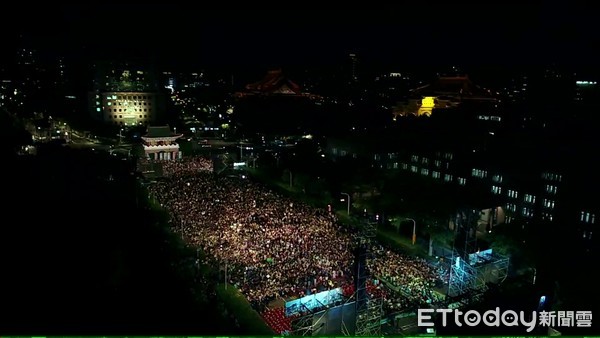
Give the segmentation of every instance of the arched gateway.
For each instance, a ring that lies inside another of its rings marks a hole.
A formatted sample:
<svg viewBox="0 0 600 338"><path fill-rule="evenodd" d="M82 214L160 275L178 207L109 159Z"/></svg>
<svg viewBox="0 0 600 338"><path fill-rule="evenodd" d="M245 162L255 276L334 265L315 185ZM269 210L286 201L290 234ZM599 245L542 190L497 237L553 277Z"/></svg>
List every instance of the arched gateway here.
<svg viewBox="0 0 600 338"><path fill-rule="evenodd" d="M173 160L182 158L182 153L179 149L179 144L175 141L183 135L173 133L168 126L157 126L155 127L148 127L147 133L142 137L144 150L146 158L152 160Z"/></svg>

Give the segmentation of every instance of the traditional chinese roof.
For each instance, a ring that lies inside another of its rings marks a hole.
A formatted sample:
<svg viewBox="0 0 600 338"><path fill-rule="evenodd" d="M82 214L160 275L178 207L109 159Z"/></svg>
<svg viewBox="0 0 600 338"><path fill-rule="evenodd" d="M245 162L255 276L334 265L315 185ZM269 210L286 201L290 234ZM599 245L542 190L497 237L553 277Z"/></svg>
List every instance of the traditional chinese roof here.
<svg viewBox="0 0 600 338"><path fill-rule="evenodd" d="M493 99L494 97L491 91L474 84L467 76L457 76L455 77L440 77L430 84L422 86L413 90L412 93L416 96L448 96L466 98L470 98Z"/></svg>
<svg viewBox="0 0 600 338"><path fill-rule="evenodd" d="M171 138L169 137L177 138L181 136L172 132L169 126L151 126L147 128L147 132L144 136L144 138Z"/></svg>
<svg viewBox="0 0 600 338"><path fill-rule="evenodd" d="M246 91L253 92L259 94L269 94L292 95L296 95L301 94L301 90L300 86L285 77L280 68L275 70L270 70L262 80L258 82L253 83L246 85Z"/></svg>

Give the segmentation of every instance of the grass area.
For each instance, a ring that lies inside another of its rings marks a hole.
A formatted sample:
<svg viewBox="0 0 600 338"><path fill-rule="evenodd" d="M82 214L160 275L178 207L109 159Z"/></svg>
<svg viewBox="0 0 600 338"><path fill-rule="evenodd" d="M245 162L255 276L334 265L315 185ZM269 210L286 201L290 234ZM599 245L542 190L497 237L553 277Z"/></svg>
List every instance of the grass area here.
<svg viewBox="0 0 600 338"><path fill-rule="evenodd" d="M288 196L292 197L307 204L320 208L326 207L326 205L331 202L323 197L316 197L305 194L299 186L290 186L288 182L284 182L274 177L270 176L259 169L247 167L246 170L252 177L276 191Z"/></svg>
<svg viewBox="0 0 600 338"><path fill-rule="evenodd" d="M227 310L231 312L235 317L244 331L245 332L255 335L273 336L274 332L270 329L260 316L251 306L245 297L234 287L230 285L226 289L225 285L219 285L217 288L217 294L221 300L225 303Z"/></svg>
<svg viewBox="0 0 600 338"><path fill-rule="evenodd" d="M409 254L422 257L427 257L428 255L427 251L424 248L417 244L413 245L412 240L401 235L396 232L392 229L382 228L377 228L378 235L377 237L380 242L399 248L403 251Z"/></svg>

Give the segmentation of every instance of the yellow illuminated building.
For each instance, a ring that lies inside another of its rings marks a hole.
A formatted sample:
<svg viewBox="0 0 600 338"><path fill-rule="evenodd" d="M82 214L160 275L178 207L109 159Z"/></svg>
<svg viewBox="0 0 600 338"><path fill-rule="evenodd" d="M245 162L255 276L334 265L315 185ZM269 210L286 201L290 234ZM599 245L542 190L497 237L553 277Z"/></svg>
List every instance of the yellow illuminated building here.
<svg viewBox="0 0 600 338"><path fill-rule="evenodd" d="M423 98L422 97L421 104L417 113L417 116L421 116L425 115L426 116L430 116L432 112L436 105L436 101L437 101L435 97L428 96Z"/></svg>
<svg viewBox="0 0 600 338"><path fill-rule="evenodd" d="M479 102L488 104L497 101L491 91L473 84L467 76L457 76L455 77L440 77L432 83L427 85L422 86L411 91L411 98L403 102L398 102L398 105L394 107L393 112L394 118L405 116L432 116L434 109L445 109L457 107L464 101L475 102Z"/></svg>

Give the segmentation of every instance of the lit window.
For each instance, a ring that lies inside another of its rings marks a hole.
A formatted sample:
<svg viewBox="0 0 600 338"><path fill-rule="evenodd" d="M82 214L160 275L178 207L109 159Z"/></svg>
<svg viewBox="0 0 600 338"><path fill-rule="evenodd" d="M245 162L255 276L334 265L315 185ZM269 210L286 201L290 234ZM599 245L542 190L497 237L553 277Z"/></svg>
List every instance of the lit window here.
<svg viewBox="0 0 600 338"><path fill-rule="evenodd" d="M529 194L525 194L525 202L530 203L535 203L535 196Z"/></svg>
<svg viewBox="0 0 600 338"><path fill-rule="evenodd" d="M453 176L449 174L445 174L444 181L447 182L451 182L453 180Z"/></svg>
<svg viewBox="0 0 600 338"><path fill-rule="evenodd" d="M408 168L408 164L406 163L402 163L402 168L403 170L407 170Z"/></svg>
<svg viewBox="0 0 600 338"><path fill-rule="evenodd" d="M96 109L97 112L100 112L101 110L100 106L99 108L98 106Z"/></svg>
<svg viewBox="0 0 600 338"><path fill-rule="evenodd" d="M459 177L458 180L459 185L463 185L462 186L466 185L466 179L464 178Z"/></svg>
<svg viewBox="0 0 600 338"><path fill-rule="evenodd" d="M421 170L421 174L425 176L428 176L429 174L429 170L424 168L422 169Z"/></svg>
<svg viewBox="0 0 600 338"><path fill-rule="evenodd" d="M393 169L398 169L398 167L399 167L397 162L394 162L393 165Z"/></svg>
<svg viewBox="0 0 600 338"><path fill-rule="evenodd" d="M492 192L495 194L501 194L502 188L498 186L492 186Z"/></svg>
<svg viewBox="0 0 600 338"><path fill-rule="evenodd" d="M557 192L557 187L552 185L546 185L546 189L545 189L547 193L552 194L556 194Z"/></svg>
<svg viewBox="0 0 600 338"><path fill-rule="evenodd" d="M433 171L432 173L432 177L438 179L440 178L440 172L436 171Z"/></svg>
<svg viewBox="0 0 600 338"><path fill-rule="evenodd" d="M422 163L424 164L428 164L429 160L428 158L422 158Z"/></svg>
<svg viewBox="0 0 600 338"><path fill-rule="evenodd" d="M501 175L495 174L497 175L494 175L492 179L493 179L494 182L498 183L502 183L503 181L503 177Z"/></svg>
<svg viewBox="0 0 600 338"><path fill-rule="evenodd" d="M107 102L107 106L111 106L113 104L111 102Z"/></svg>

